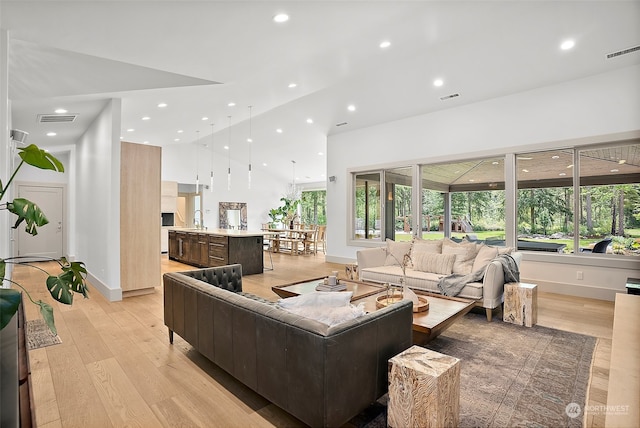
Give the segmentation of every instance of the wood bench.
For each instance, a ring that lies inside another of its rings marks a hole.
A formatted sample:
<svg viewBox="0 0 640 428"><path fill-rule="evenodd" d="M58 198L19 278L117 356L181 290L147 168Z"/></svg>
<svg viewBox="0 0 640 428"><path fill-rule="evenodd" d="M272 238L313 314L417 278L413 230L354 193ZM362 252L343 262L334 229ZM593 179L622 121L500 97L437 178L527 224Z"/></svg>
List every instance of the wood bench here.
<svg viewBox="0 0 640 428"><path fill-rule="evenodd" d="M606 412L606 427L640 427L640 296L618 293L615 300L614 318L608 389Z"/></svg>

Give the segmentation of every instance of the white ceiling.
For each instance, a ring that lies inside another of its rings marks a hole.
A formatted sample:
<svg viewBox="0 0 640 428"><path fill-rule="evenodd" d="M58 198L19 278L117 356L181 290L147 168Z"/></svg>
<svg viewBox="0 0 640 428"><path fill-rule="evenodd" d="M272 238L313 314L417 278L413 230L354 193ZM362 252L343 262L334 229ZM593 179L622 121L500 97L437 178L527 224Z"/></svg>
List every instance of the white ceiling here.
<svg viewBox="0 0 640 428"><path fill-rule="evenodd" d="M230 142L233 156L244 163L248 158L249 104L252 108L253 166L290 179L294 159L299 182L324 181L327 135L554 84L640 63L640 51L606 60L606 54L640 44L640 1L266 1L54 1L0 0L0 23L10 36L9 81L13 126L31 133L28 142L46 146L76 141L110 97L122 98L122 136L125 140L160 145L180 144L190 151L197 136L201 136L201 144L210 143L213 123L215 152L226 153L222 146ZM38 124L37 114L51 114L60 106L79 116L72 124ZM290 21L276 25L271 18L278 12L289 13ZM563 52L558 46L566 39L576 40L575 49ZM440 97L458 92L461 96L441 102ZM392 42L388 49L378 47L383 39ZM445 84L438 88L431 83L441 77ZM355 104L357 111L347 112L347 104ZM48 131L58 132L54 138L45 136ZM161 101L169 106L157 108Z"/></svg>

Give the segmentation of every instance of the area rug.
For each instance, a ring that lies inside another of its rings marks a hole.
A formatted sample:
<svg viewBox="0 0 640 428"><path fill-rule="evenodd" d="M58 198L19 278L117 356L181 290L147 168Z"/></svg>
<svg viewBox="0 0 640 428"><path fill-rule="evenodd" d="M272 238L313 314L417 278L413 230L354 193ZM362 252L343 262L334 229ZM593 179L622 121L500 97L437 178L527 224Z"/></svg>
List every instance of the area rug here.
<svg viewBox="0 0 640 428"><path fill-rule="evenodd" d="M544 427L582 427L584 412L566 414L567 405L574 403L584 410L593 354L597 338L538 326L528 328L502 322L498 320L488 323L484 314L469 313L424 347L461 359L460 427L506 427L521 426ZM386 426L386 411L387 395L351 421L347 426L374 428Z"/></svg>
<svg viewBox="0 0 640 428"><path fill-rule="evenodd" d="M51 332L43 319L32 320L26 321L26 333L27 349L31 350L53 345L63 343L58 335L55 335Z"/></svg>

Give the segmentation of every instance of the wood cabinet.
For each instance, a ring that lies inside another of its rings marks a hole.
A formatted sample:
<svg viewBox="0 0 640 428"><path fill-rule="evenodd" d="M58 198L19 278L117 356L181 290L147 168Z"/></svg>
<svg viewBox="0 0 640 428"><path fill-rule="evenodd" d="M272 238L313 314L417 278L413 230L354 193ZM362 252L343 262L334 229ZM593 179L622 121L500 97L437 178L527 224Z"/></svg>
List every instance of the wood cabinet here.
<svg viewBox="0 0 640 428"><path fill-rule="evenodd" d="M169 235L169 258L184 263L200 267L214 267L237 263L242 265L243 274L249 275L263 272L263 236L258 234L253 234L237 236L237 234L229 235L224 233L170 230Z"/></svg>
<svg viewBox="0 0 640 428"><path fill-rule="evenodd" d="M161 185L161 147L121 142L120 151L120 283L123 297L132 296L153 292L155 287L160 286L161 269L159 253L161 248L160 241L161 220L160 213Z"/></svg>

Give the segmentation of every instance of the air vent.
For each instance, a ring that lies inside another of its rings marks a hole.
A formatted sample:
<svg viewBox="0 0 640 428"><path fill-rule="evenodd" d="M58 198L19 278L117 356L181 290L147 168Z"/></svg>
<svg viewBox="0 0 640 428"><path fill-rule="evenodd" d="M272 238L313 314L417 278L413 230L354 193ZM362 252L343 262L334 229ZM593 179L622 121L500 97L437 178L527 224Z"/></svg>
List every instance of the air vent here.
<svg viewBox="0 0 640 428"><path fill-rule="evenodd" d="M78 115L76 114L38 114L38 123L67 123L74 122Z"/></svg>
<svg viewBox="0 0 640 428"><path fill-rule="evenodd" d="M635 52L639 50L640 50L640 45L638 46L637 46L626 49L608 54L606 56L607 59L609 59L624 55Z"/></svg>
<svg viewBox="0 0 640 428"><path fill-rule="evenodd" d="M342 122L335 125L339 127L340 126L348 125L347 124L347 122Z"/></svg>
<svg viewBox="0 0 640 428"><path fill-rule="evenodd" d="M457 97L461 96L460 95L459 93L455 93L446 96L440 97L440 101L441 100L445 101L443 100L451 99Z"/></svg>

